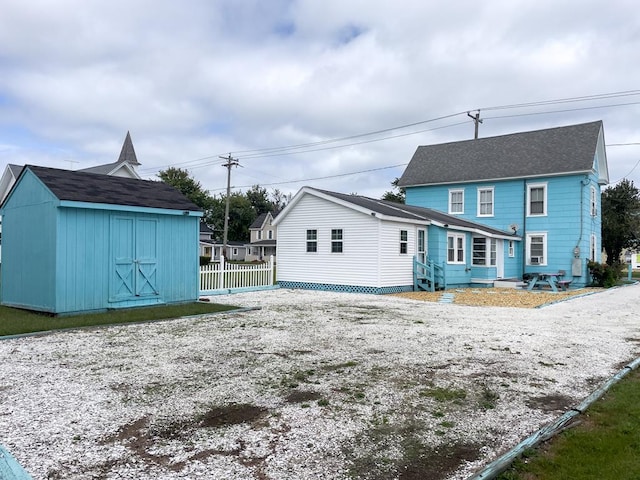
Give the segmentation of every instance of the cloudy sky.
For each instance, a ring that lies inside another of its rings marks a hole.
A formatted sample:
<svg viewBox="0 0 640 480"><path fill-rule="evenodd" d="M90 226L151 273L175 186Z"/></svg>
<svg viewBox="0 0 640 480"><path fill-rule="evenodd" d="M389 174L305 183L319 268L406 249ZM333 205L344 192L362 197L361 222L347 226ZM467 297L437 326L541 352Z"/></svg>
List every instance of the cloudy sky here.
<svg viewBox="0 0 640 480"><path fill-rule="evenodd" d="M0 0L0 169L11 163L79 169L116 160L126 133L130 130L144 178L156 178L157 172L170 166L185 168L215 195L225 190L227 173L219 156L231 154L241 165L232 171L232 186L240 191L256 184L293 193L304 185L379 197L402 172L417 146L473 138L473 122L467 115L480 109L482 137L603 119L611 182L627 177L640 186L640 62L640 18L635 1L549 0L430 1L418 0L55 0Z"/></svg>

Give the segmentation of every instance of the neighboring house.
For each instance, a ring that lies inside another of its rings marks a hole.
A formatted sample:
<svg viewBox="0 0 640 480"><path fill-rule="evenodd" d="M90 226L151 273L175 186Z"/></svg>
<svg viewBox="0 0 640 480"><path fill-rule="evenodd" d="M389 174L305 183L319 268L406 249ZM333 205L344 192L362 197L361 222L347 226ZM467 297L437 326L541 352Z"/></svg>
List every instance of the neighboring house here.
<svg viewBox="0 0 640 480"><path fill-rule="evenodd" d="M18 165L8 164L5 169L3 173L2 177L0 177L0 206L4 200L17 179L23 167ZM0 260L1 262L2 224L2 218L0 215Z"/></svg>
<svg viewBox="0 0 640 480"><path fill-rule="evenodd" d="M203 222L200 222L199 229L199 257L208 257L213 260L219 255L219 251L215 252L214 231L210 227Z"/></svg>
<svg viewBox="0 0 640 480"><path fill-rule="evenodd" d="M136 169L140 164L137 159L129 131L127 133L118 159L116 162L78 170L90 173L140 179ZM15 183L23 167L22 165L8 164L0 180L0 206ZM2 221L0 216L0 236Z"/></svg>
<svg viewBox="0 0 640 480"><path fill-rule="evenodd" d="M489 239L490 244L506 243L521 244L521 238L510 231L504 231L430 209L412 206L365 197L303 187L272 223L277 226L280 251L278 257L277 280L280 286L286 288L302 288L382 294L413 290L416 279L414 275L414 257L425 263L430 262L442 267L448 254L458 255L455 244L453 250L447 250L447 236L454 232L458 237L476 235ZM504 269L510 272L518 271L519 257L508 258ZM471 267L470 274L478 274L481 283L487 276L484 267ZM446 278L436 278L437 286L445 286ZM493 257L488 250L484 261L489 263Z"/></svg>
<svg viewBox="0 0 640 480"><path fill-rule="evenodd" d="M270 256L276 256L277 238L277 228L273 225L274 217L270 211L259 215L249 228L250 232L250 242L247 246L247 252L246 261L268 260Z"/></svg>
<svg viewBox="0 0 640 480"><path fill-rule="evenodd" d="M212 262L220 260L220 255L223 248L222 242L214 241L214 232L209 226L201 222L200 225L200 246L199 255L202 256L210 257ZM243 261L246 259L247 251L247 247L246 242L234 241L228 241L227 250L227 255L226 260Z"/></svg>
<svg viewBox="0 0 640 480"><path fill-rule="evenodd" d="M458 218L472 221L501 230L511 231L525 240L520 244L498 242L495 246L485 235L451 232L447 234L448 248L456 244L456 254L447 259L447 283L452 286L469 284L480 266L484 267L484 276L488 279L523 275L534 272L556 272L563 270L576 287L590 283L586 262L591 259L599 261L601 248L601 189L609 180L602 121L452 143L419 147L397 184L406 190L406 203L436 209ZM481 265L490 250L492 264ZM519 260L516 268L506 267L514 258Z"/></svg>
<svg viewBox="0 0 640 480"><path fill-rule="evenodd" d="M2 278L2 304L10 306L58 314L190 301L196 301L199 295L197 246L199 219L203 213L178 190L165 183L32 166L25 166L0 210L5 224L4 242L5 258L0 266Z"/></svg>

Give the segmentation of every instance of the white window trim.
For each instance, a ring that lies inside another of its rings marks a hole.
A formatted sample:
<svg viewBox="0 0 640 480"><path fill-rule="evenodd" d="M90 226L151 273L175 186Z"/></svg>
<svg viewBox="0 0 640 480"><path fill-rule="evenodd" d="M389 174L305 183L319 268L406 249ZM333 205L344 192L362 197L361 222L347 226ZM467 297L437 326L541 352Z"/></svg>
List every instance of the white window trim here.
<svg viewBox="0 0 640 480"><path fill-rule="evenodd" d="M542 183L535 183L527 184L527 217L538 217L547 216L548 206L548 186L546 182ZM543 188L543 213L539 213L531 214L531 190L534 188Z"/></svg>
<svg viewBox="0 0 640 480"><path fill-rule="evenodd" d="M399 241L400 246L399 247L399 254L402 255L408 255L409 253L408 246L409 248L409 231L405 229L401 229L403 230L400 230ZM405 233L405 240L402 239L402 234ZM402 251L402 245L404 245L404 254Z"/></svg>
<svg viewBox="0 0 640 480"><path fill-rule="evenodd" d="M590 214L593 218L597 216L597 192L595 186L592 185L590 188Z"/></svg>
<svg viewBox="0 0 640 480"><path fill-rule="evenodd" d="M451 214L464 214L464 189L450 189L449 192L448 213ZM462 207L461 211L454 211L452 207L453 204L452 199L452 194L454 193L461 193L462 195Z"/></svg>
<svg viewBox="0 0 640 480"><path fill-rule="evenodd" d="M477 217L494 217L495 211L495 192L493 186L488 186L484 187L477 187ZM481 192L491 191L491 208L492 214L481 214Z"/></svg>
<svg viewBox="0 0 640 480"><path fill-rule="evenodd" d="M471 262L473 266L480 267L495 267L497 263L497 240L493 238L486 237L474 236L471 243L472 247ZM480 239L484 240L485 249L484 252L484 258L482 259L482 263L474 263L475 258L473 254L475 244L474 239ZM492 253L495 253L496 257L492 259ZM492 248L495 247L495 250Z"/></svg>
<svg viewBox="0 0 640 480"><path fill-rule="evenodd" d="M548 261L547 254L548 247L548 243L547 232L531 232L526 234L526 266L546 266ZM542 262L538 263L531 263L531 241L532 237L543 237L543 257Z"/></svg>
<svg viewBox="0 0 640 480"><path fill-rule="evenodd" d="M447 264L466 264L466 234L460 233L447 233ZM454 252L454 257L458 258L457 257L457 253L458 251L457 246L457 239L462 239L462 260L453 259L453 261L449 261L448 257L449 243L449 238L453 238Z"/></svg>
<svg viewBox="0 0 640 480"><path fill-rule="evenodd" d="M597 242L596 235L591 233L590 238L590 260L595 262L599 260L595 259L597 258Z"/></svg>
<svg viewBox="0 0 640 480"><path fill-rule="evenodd" d="M508 257L512 258L515 257L515 241L513 240L509 240L508 243Z"/></svg>

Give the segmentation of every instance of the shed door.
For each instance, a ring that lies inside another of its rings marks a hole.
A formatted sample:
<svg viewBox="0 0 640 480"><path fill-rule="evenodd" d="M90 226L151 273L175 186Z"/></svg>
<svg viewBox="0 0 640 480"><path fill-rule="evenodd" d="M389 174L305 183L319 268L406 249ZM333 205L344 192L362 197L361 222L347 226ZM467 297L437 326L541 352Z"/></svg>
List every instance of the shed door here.
<svg viewBox="0 0 640 480"><path fill-rule="evenodd" d="M136 219L128 217L112 217L111 241L113 268L110 285L110 301L118 301L133 300L150 296L159 295L157 283L157 221L153 219Z"/></svg>

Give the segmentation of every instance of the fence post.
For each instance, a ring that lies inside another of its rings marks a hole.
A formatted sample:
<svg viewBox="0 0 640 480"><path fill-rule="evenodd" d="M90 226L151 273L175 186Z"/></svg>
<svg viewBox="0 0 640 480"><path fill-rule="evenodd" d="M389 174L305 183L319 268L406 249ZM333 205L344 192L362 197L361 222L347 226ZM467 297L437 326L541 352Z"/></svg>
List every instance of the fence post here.
<svg viewBox="0 0 640 480"><path fill-rule="evenodd" d="M273 255L271 255L269 261L269 276L268 285L273 287L274 283L274 259Z"/></svg>
<svg viewBox="0 0 640 480"><path fill-rule="evenodd" d="M223 255L221 253L220 257L220 261L219 266L220 266L218 284L218 289L224 289L225 287L224 276L225 278L225 259Z"/></svg>

